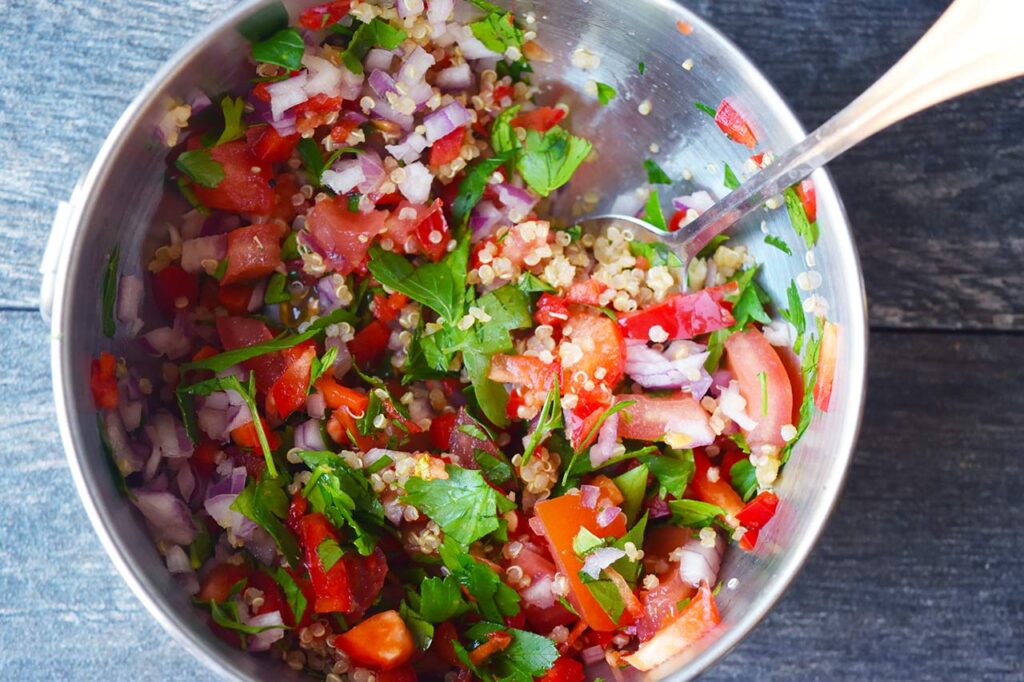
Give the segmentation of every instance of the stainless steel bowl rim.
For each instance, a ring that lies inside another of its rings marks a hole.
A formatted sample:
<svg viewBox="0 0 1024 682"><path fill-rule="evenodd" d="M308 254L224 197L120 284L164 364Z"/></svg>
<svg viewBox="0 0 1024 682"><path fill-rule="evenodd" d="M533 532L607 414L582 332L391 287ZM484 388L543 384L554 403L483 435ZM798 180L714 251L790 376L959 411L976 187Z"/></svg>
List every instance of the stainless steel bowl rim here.
<svg viewBox="0 0 1024 682"><path fill-rule="evenodd" d="M40 270L42 270L41 313L52 320L51 365L58 425L74 483L91 522L108 555L127 584L157 622L200 661L225 679L244 679L207 640L197 638L181 619L161 608L145 576L132 562L127 550L109 530L107 520L93 499L94 494L83 468L83 457L89 456L79 429L73 418L69 398L73 393L73 378L67 371L70 349L61 343L65 322L69 283L74 279L73 258L83 222L99 199L93 191L107 175L118 171L108 163L122 143L123 133L133 127L143 106L159 91L161 84L184 66L188 56L220 31L232 26L268 0L246 0L220 17L174 54L148 82L112 128L88 173L77 184L69 200L59 206ZM843 342L852 344L852 366L845 369L853 393L860 396L860 403L844 415L842 427L835 444L836 464L829 479L824 482L822 494L828 497L827 512L816 518L806 519L809 529L798 544L787 549L787 559L772 582L734 626L722 633L705 651L664 679L683 680L700 674L731 650L753 629L785 591L807 559L838 500L853 452L862 419L865 391L868 330L863 278L848 220L830 175L824 168L813 174L821 213L839 218L829 227L840 232L840 264L845 275L852 275L852 285L844 291L862 313L854 316L843 328ZM743 72L742 79L769 101L774 101L776 118L792 135L803 137L806 132L771 83L733 43L695 13L668 0L649 0L669 11L683 14L696 30L712 32L731 52L726 57Z"/></svg>

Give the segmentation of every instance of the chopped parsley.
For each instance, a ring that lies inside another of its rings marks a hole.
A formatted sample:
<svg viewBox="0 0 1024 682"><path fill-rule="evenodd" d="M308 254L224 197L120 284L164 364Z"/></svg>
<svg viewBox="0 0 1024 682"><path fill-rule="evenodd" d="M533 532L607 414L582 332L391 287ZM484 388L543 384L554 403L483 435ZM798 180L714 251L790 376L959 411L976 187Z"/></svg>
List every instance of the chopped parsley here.
<svg viewBox="0 0 1024 682"><path fill-rule="evenodd" d="M672 517L672 522L686 527L701 528L712 525L717 517L725 515L725 510L716 505L692 499L671 500L668 504Z"/></svg>
<svg viewBox="0 0 1024 682"><path fill-rule="evenodd" d="M502 580L500 576L488 565L477 560L466 552L453 538L446 537L439 548L439 554L444 566L472 598L472 607L485 620L503 621L505 617L517 615L520 611L518 594Z"/></svg>
<svg viewBox="0 0 1024 682"><path fill-rule="evenodd" d="M647 455L639 458L641 462L647 465L660 487L659 496L663 499L669 494L680 498L692 479L695 469L694 459L692 450L686 450L668 450L665 454Z"/></svg>
<svg viewBox="0 0 1024 682"><path fill-rule="evenodd" d="M489 12L484 18L469 25L474 36L488 49L499 54L503 54L511 47L520 48L524 42L523 33L515 24L512 15L508 13L500 14L496 12Z"/></svg>
<svg viewBox="0 0 1024 682"><path fill-rule="evenodd" d="M617 91L611 86L601 82L596 82L597 98L601 105L608 105L617 95Z"/></svg>
<svg viewBox="0 0 1024 682"><path fill-rule="evenodd" d="M237 496L230 508L248 518L265 530L274 540L281 552L292 566L299 566L299 550L295 537L283 522L288 516L289 499L284 487L284 478L271 478L264 476L258 481L250 478L242 492Z"/></svg>
<svg viewBox="0 0 1024 682"><path fill-rule="evenodd" d="M659 241L645 242L634 239L628 243L630 252L634 257L644 257L648 262L651 267L662 266L673 268L683 267L684 263L668 244Z"/></svg>
<svg viewBox="0 0 1024 682"><path fill-rule="evenodd" d="M472 211L482 197L490 176L508 160L504 157L500 155L478 161L470 167L460 184L456 198L452 205L452 214L455 225L460 229L464 229Z"/></svg>
<svg viewBox="0 0 1024 682"><path fill-rule="evenodd" d="M301 588L292 576L283 567L277 567L275 571L271 574L281 589L284 595L289 608L294 616L296 622L300 622L302 619L308 604L308 602Z"/></svg>
<svg viewBox="0 0 1024 682"><path fill-rule="evenodd" d="M770 302L770 298L767 294L754 279L760 266L755 266L740 273L734 280L738 284L739 290L734 299L732 314L735 320L732 330L741 330L754 321L766 324L771 323L771 318L765 310L764 305Z"/></svg>
<svg viewBox="0 0 1024 682"><path fill-rule="evenodd" d="M757 374L760 385L761 397L762 404L761 409L761 417L767 416L768 410L768 394L767 377L766 372L762 371Z"/></svg>
<svg viewBox="0 0 1024 682"><path fill-rule="evenodd" d="M532 682L535 678L543 676L553 665L559 654L554 642L545 636L522 630L507 627L490 622L480 622L470 627L466 632L466 637L473 642L485 642L490 634L496 631L504 631L512 636L511 642L507 648L491 656L480 666L474 666L469 660L468 651L455 641L456 654L481 678L488 682L499 680L503 682Z"/></svg>
<svg viewBox="0 0 1024 682"><path fill-rule="evenodd" d="M646 203L642 219L645 220L653 226L663 231L668 231L666 220L661 207L659 194L656 190L652 190Z"/></svg>
<svg viewBox="0 0 1024 682"><path fill-rule="evenodd" d="M102 332L109 338L113 338L116 332L115 307L117 295L118 283L119 251L119 245L115 245L108 258L102 281Z"/></svg>
<svg viewBox="0 0 1024 682"><path fill-rule="evenodd" d="M217 146L243 137L245 133L245 127L242 121L245 105L245 100L241 97L233 99L229 97L224 97L221 101L221 107L224 119L224 129L214 145Z"/></svg>
<svg viewBox="0 0 1024 682"><path fill-rule="evenodd" d="M429 263L416 267L406 258L393 252L387 251L375 244L370 247L368 268L373 276L383 285L401 293L433 310L447 322L454 325L461 317L465 300L469 239L462 239L457 248L436 263Z"/></svg>
<svg viewBox="0 0 1024 682"><path fill-rule="evenodd" d="M736 462L730 469L729 473L731 485L744 502L746 502L752 499L758 488L755 468L748 459L743 459Z"/></svg>
<svg viewBox="0 0 1024 682"><path fill-rule="evenodd" d="M306 48L301 34L295 28L286 28L276 32L268 38L252 45L252 54L255 61L277 65L293 71L302 68L302 59Z"/></svg>
<svg viewBox="0 0 1024 682"><path fill-rule="evenodd" d="M648 183L653 184L672 184L672 180L664 170L652 159L647 159L642 163L647 174Z"/></svg>
<svg viewBox="0 0 1024 682"><path fill-rule="evenodd" d="M540 446L552 431L563 426L562 413L558 378L556 377L545 399L535 427L531 429L530 437L525 447L522 460L524 466L536 449Z"/></svg>
<svg viewBox="0 0 1024 682"><path fill-rule="evenodd" d="M764 242L772 246L786 254L792 256L793 252L787 243L783 239L769 234L764 236Z"/></svg>
<svg viewBox="0 0 1024 682"><path fill-rule="evenodd" d="M212 189L218 187L225 177L223 165L214 159L208 150L201 149L183 152L175 161L175 166L191 180L199 186Z"/></svg>
<svg viewBox="0 0 1024 682"><path fill-rule="evenodd" d="M626 518L628 524L632 524L636 519L642 506L647 486L649 470L646 464L641 464L612 479L616 486L620 491L623 497L623 501L620 506Z"/></svg>
<svg viewBox="0 0 1024 682"><path fill-rule="evenodd" d="M517 168L525 182L541 196L546 197L553 191L568 183L577 169L591 152L592 146L586 139L573 135L558 125L543 133L529 129L521 152L518 157Z"/></svg>
<svg viewBox="0 0 1024 682"><path fill-rule="evenodd" d="M355 74L363 74L362 62L371 49L377 47L388 50L396 49L407 37L406 32L391 25L378 17L368 23L362 24L356 29L346 49L341 55L342 61L348 70Z"/></svg>
<svg viewBox="0 0 1024 682"><path fill-rule="evenodd" d="M429 577L424 579L420 586L419 604L417 610L423 619L433 624L438 624L463 614L471 610L471 606L463 597L460 584L453 574L442 577Z"/></svg>
<svg viewBox="0 0 1024 682"><path fill-rule="evenodd" d="M344 552L336 541L331 538L327 538L318 545L316 551L325 572L329 571L342 559Z"/></svg>
<svg viewBox="0 0 1024 682"><path fill-rule="evenodd" d="M787 289L787 296L788 310L781 310L781 315L789 322L793 325L797 333L797 337L793 349L795 353L800 353L803 343L803 339L806 332L806 317L803 308L798 288L794 280L792 281Z"/></svg>
<svg viewBox="0 0 1024 682"><path fill-rule="evenodd" d="M695 108L705 113L715 119L717 113L715 109L699 101L695 101L694 104Z"/></svg>
<svg viewBox="0 0 1024 682"><path fill-rule="evenodd" d="M792 224L798 235L803 238L808 248L813 247L819 238L819 228L817 222L809 221L798 193L795 187L790 187L783 191L786 208Z"/></svg>
<svg viewBox="0 0 1024 682"><path fill-rule="evenodd" d="M724 163L724 175L723 182L724 186L731 190L735 190L740 186L740 182L736 175L728 163Z"/></svg>
<svg viewBox="0 0 1024 682"><path fill-rule="evenodd" d="M490 486L479 470L470 470L449 464L446 468L449 478L426 480L411 477L405 486L406 494L401 501L415 507L439 525L446 536L466 546L500 529L499 515L515 508L514 504Z"/></svg>

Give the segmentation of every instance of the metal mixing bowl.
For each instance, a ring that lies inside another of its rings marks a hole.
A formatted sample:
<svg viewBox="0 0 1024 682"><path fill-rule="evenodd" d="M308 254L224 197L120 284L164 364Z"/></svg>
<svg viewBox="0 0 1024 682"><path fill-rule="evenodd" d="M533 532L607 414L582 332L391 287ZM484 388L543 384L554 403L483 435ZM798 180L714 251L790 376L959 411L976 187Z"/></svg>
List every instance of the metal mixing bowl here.
<svg viewBox="0 0 1024 682"><path fill-rule="evenodd" d="M215 672L234 679L299 679L281 664L233 650L214 637L165 568L136 510L118 493L101 448L89 386L89 359L110 346L100 333L98 283L109 250L120 243L122 270L143 272L146 259L184 208L165 181L167 149L155 139L154 129L169 96L185 96L197 86L213 95L245 82L247 45L235 27L272 0L249 0L229 12L178 53L157 73L116 124L87 175L58 213L44 263L43 312L53 317L52 372L60 429L75 482L91 520L113 562L143 604L170 633ZM761 149L782 149L804 135L799 122L773 88L744 55L707 23L670 0L526 0L509 3L522 18L532 13L541 41L554 55L553 63L540 65L536 78L557 95L582 90L588 78L612 84L620 94L608 107L598 107L588 96L574 100L573 125L597 144L598 162L585 165L565 195L567 204L589 189L602 197L596 211L608 209L616 195L633 190L641 181L640 160L649 157L652 142L661 148L656 156L675 176L690 168L694 186L720 195L723 161L740 170L749 150L731 142L692 104L696 99L715 106L724 96L742 105L755 121ZM774 522L763 532L755 554L730 551L721 576L739 581L719 594L722 624L696 645L650 674L650 679L684 679L697 675L737 644L779 598L811 551L839 494L860 423L865 390L866 314L860 267L844 211L828 173L815 173L822 237L813 255L826 280L819 293L829 304L829 316L842 330L831 412L819 414L792 457L777 488L782 501ZM742 223L735 236L764 264L762 279L774 299L784 301L785 287L805 267L804 250L782 209L753 215ZM603 57L594 72L570 67L572 52L581 45ZM796 253L791 258L762 242L761 220L773 234L784 236ZM311 1L289 0L286 4L293 18ZM117 340L113 347L120 353L138 353L133 343ZM679 18L695 28L687 37L676 30ZM642 117L637 105L649 98L652 113ZM695 64L691 72L680 66L688 57Z"/></svg>

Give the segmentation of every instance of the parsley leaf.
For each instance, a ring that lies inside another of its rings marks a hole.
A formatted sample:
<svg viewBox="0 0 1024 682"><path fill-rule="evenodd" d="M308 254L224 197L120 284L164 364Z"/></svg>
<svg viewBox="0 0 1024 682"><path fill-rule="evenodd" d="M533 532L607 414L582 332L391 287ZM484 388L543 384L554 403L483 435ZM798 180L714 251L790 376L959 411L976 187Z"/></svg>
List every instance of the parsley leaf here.
<svg viewBox="0 0 1024 682"><path fill-rule="evenodd" d="M269 280L264 297L264 304L269 305L287 302L291 300L291 294L286 289L288 281L286 276L278 272L274 272Z"/></svg>
<svg viewBox="0 0 1024 682"><path fill-rule="evenodd" d="M791 281L787 291L788 310L781 311L782 316L793 325L797 333L797 338L794 344L794 351L800 353L803 343L803 338L806 331L806 319L798 289L796 285L795 281Z"/></svg>
<svg viewBox="0 0 1024 682"><path fill-rule="evenodd" d="M646 513L634 524L626 534L612 543L613 547L624 550L626 544L631 543L638 548L643 547L648 514ZM640 572L641 565L640 561L631 561L628 556L623 556L612 564L612 568L620 574L629 584L635 584Z"/></svg>
<svg viewBox="0 0 1024 682"><path fill-rule="evenodd" d="M625 608L624 602L618 588L610 579L594 579L581 571L579 575L583 583L602 609L614 622L618 622Z"/></svg>
<svg viewBox="0 0 1024 682"><path fill-rule="evenodd" d="M804 385L804 394L799 413L799 420L797 425L797 436L784 447L780 457L782 464L787 461L791 453L792 449L809 426L813 418L815 407L813 396L817 375L817 368L820 352L821 335L825 320L819 318L818 325L818 335L811 337L807 343L801 363Z"/></svg>
<svg viewBox="0 0 1024 682"><path fill-rule="evenodd" d="M308 500L313 511L324 514L337 528L349 527L352 531L352 543L360 554L369 557L376 545L376 536L388 530L388 523L385 518L383 506L371 486L365 474L348 466L340 456L331 452L297 451L298 456L313 473L302 493Z"/></svg>
<svg viewBox="0 0 1024 682"><path fill-rule="evenodd" d="M690 499L671 500L668 505L672 515L672 522L684 526L694 528L701 528L712 525L717 517L725 515L725 510L716 505Z"/></svg>
<svg viewBox="0 0 1024 682"><path fill-rule="evenodd" d="M307 388L307 394L311 391L318 379L328 371L332 369L338 353L338 349L335 345L326 350L322 357L314 357L310 369L310 376Z"/></svg>
<svg viewBox="0 0 1024 682"><path fill-rule="evenodd" d="M715 109L699 101L694 101L694 107L713 118L717 117L717 113Z"/></svg>
<svg viewBox="0 0 1024 682"><path fill-rule="evenodd" d="M419 478L410 478L406 485L406 494L402 499L404 503L411 504L438 524L447 536L464 545L468 545L499 529L498 515L515 507L511 502L488 485L480 471L464 469L450 464L446 468L448 479L435 479L427 481Z"/></svg>
<svg viewBox="0 0 1024 682"><path fill-rule="evenodd" d="M341 58L348 70L354 74L364 74L362 61L374 46L389 50L395 49L406 39L407 35L405 31L394 27L378 17L368 23L360 25L356 30L346 50L342 53Z"/></svg>
<svg viewBox="0 0 1024 682"><path fill-rule="evenodd" d="M727 162L724 165L724 175L723 182L724 186L731 190L735 190L740 186L740 182L732 169Z"/></svg>
<svg viewBox="0 0 1024 682"><path fill-rule="evenodd" d="M529 130L516 166L525 182L535 191L546 198L551 192L567 183L580 165L590 153L593 145L585 139L573 135L559 126L555 126L545 133Z"/></svg>
<svg viewBox="0 0 1024 682"><path fill-rule="evenodd" d="M649 469L645 464L641 464L612 479L624 498L620 506L629 524L633 523L640 511L647 488Z"/></svg>
<svg viewBox="0 0 1024 682"><path fill-rule="evenodd" d="M255 397L255 376L251 372L247 388L243 386L236 376L215 377L189 385L179 385L176 390L176 397L186 432L192 442L197 443L198 437L194 396L208 396L214 392L232 390L239 394L250 411L258 440L264 456L268 475L272 478L277 478L277 472L273 457L257 407Z"/></svg>
<svg viewBox="0 0 1024 682"><path fill-rule="evenodd" d="M468 0L466 1L488 14L494 13L501 14L505 13L504 9L486 0Z"/></svg>
<svg viewBox="0 0 1024 682"><path fill-rule="evenodd" d="M650 266L664 266L672 268L684 267L684 265L682 261L669 245L659 241L645 242L634 239L628 243L630 252L634 257L645 257Z"/></svg>
<svg viewBox="0 0 1024 682"><path fill-rule="evenodd" d="M719 234L712 238L706 246L699 251L696 257L699 258L711 258L720 245L729 240L729 235L723 234Z"/></svg>
<svg viewBox="0 0 1024 682"><path fill-rule="evenodd" d="M496 455L488 452L479 448L474 448L473 453L474 460L477 462L486 478L493 483L500 485L512 478L512 469L510 464L504 454L499 450Z"/></svg>
<svg viewBox="0 0 1024 682"><path fill-rule="evenodd" d="M561 428L563 424L558 377L556 377L541 409L536 426L532 427L529 439L524 449L522 460L524 465L552 431L557 428Z"/></svg>
<svg viewBox="0 0 1024 682"><path fill-rule="evenodd" d="M488 49L499 54L504 54L509 47L521 47L523 43L523 32L515 25L512 15L508 13L501 14L490 12L481 20L471 23L470 28L475 37Z"/></svg>
<svg viewBox="0 0 1024 682"><path fill-rule="evenodd" d="M738 461L731 467L729 472L731 485L744 502L746 502L753 498L758 486L756 476L756 469L747 458Z"/></svg>
<svg viewBox="0 0 1024 682"><path fill-rule="evenodd" d="M640 75L644 75L646 71L646 64L644 61L640 61L637 66Z"/></svg>
<svg viewBox="0 0 1024 682"><path fill-rule="evenodd" d="M420 587L420 602L418 611L423 619L433 624L438 624L463 614L472 609L464 599L459 582L452 574L443 578L431 577L424 579Z"/></svg>
<svg viewBox="0 0 1024 682"><path fill-rule="evenodd" d="M349 153L361 154L362 150L350 147L344 147L338 148L325 158L318 143L313 138L301 138L296 146L303 164L315 182L316 186L322 186L322 177L325 171L329 169L342 154ZM355 213L358 209L359 194L349 194L348 201L348 211ZM355 205L353 208L353 196Z"/></svg>
<svg viewBox="0 0 1024 682"><path fill-rule="evenodd" d="M330 571L343 557L343 551L336 541L331 538L327 538L318 545L316 551L325 572Z"/></svg>
<svg viewBox="0 0 1024 682"><path fill-rule="evenodd" d="M508 160L499 154L498 156L480 160L470 167L460 184L456 198L452 205L452 214L454 222L460 229L464 228L474 207L478 204L492 174Z"/></svg>
<svg viewBox="0 0 1024 682"><path fill-rule="evenodd" d="M543 676L553 665L559 654L553 641L547 637L530 632L506 627L491 622L481 622L473 625L466 631L466 637L476 642L486 641L488 635L496 631L503 631L512 635L512 641L506 649L488 658L485 665L487 672L503 682L531 682L534 678Z"/></svg>
<svg viewBox="0 0 1024 682"><path fill-rule="evenodd" d="M255 61L260 62L274 64L290 70L297 70L302 68L302 59L305 49L305 45L301 35L295 28L287 28L278 31L268 38L252 45L252 54Z"/></svg>
<svg viewBox="0 0 1024 682"><path fill-rule="evenodd" d="M113 338L116 332L115 309L118 285L119 245L115 245L108 258L102 282L102 332L109 338Z"/></svg>
<svg viewBox="0 0 1024 682"><path fill-rule="evenodd" d="M617 96L617 91L611 86L601 82L596 82L597 98L601 105L606 105Z"/></svg>
<svg viewBox="0 0 1024 682"><path fill-rule="evenodd" d="M212 600L196 603L208 603L212 618L219 626L247 635L257 634L272 629L286 629L286 625L254 626L245 624L241 622L238 611L238 604L233 598L221 603Z"/></svg>
<svg viewBox="0 0 1024 682"><path fill-rule="evenodd" d="M517 288L524 293L528 294L533 293L540 293L544 292L551 293L557 291L557 289L538 277L529 272L523 272L516 284Z"/></svg>
<svg viewBox="0 0 1024 682"><path fill-rule="evenodd" d="M653 226L663 231L668 231L667 224L661 207L659 194L656 190L652 190L645 206L644 213L641 217Z"/></svg>
<svg viewBox="0 0 1024 682"><path fill-rule="evenodd" d="M770 301L765 291L753 280L760 266L756 266L742 272L735 280L739 286L739 292L736 296L732 311L735 321L732 330L741 330L754 320L766 325L771 322L771 318L763 307L763 303Z"/></svg>
<svg viewBox="0 0 1024 682"><path fill-rule="evenodd" d="M769 234L764 236L764 242L789 255L792 257L793 253L788 244L781 238Z"/></svg>
<svg viewBox="0 0 1024 682"><path fill-rule="evenodd" d="M284 489L284 479L264 477L258 481L250 478L242 492L235 499L230 508L248 518L265 530L273 539L291 566L299 566L298 546L295 537L282 521L288 514L289 498Z"/></svg>
<svg viewBox="0 0 1024 682"><path fill-rule="evenodd" d="M368 268L373 276L384 286L399 292L437 312L448 323L454 324L461 318L465 297L469 239L462 239L457 247L439 262L426 264L416 267L403 256L383 249L375 244L370 247Z"/></svg>
<svg viewBox="0 0 1024 682"><path fill-rule="evenodd" d="M293 577L283 567L278 567L271 575L281 588L287 603L297 623L301 621L307 607L308 602L302 590Z"/></svg>
<svg viewBox="0 0 1024 682"><path fill-rule="evenodd" d="M572 547L575 554L581 559L596 549L602 547L606 544L606 540L595 535L585 527L581 527L579 531L572 541Z"/></svg>
<svg viewBox="0 0 1024 682"><path fill-rule="evenodd" d="M646 159L643 163L648 179L648 183L653 184L672 184L672 180L664 170L652 159Z"/></svg>
<svg viewBox="0 0 1024 682"><path fill-rule="evenodd" d="M209 151L202 149L183 152L175 161L175 166L194 182L199 185L206 188L217 188L224 179L225 175L223 166L213 158Z"/></svg>
<svg viewBox="0 0 1024 682"><path fill-rule="evenodd" d="M504 583L495 570L486 564L479 562L466 552L454 539L446 537L439 548L439 554L445 567L460 584L464 586L473 600L473 606L484 619L502 621L505 617L517 615L520 611L518 594L510 587Z"/></svg>
<svg viewBox="0 0 1024 682"><path fill-rule="evenodd" d="M799 195L794 187L790 187L783 191L786 208L792 224L798 235L803 238L808 248L813 247L819 238L819 228L817 222L811 222L808 218Z"/></svg>
<svg viewBox="0 0 1024 682"><path fill-rule="evenodd" d="M492 125L491 132L491 144L493 149L496 154L501 155L516 151L520 146L519 140L516 136L511 124L511 120L517 115L520 110L520 105L515 105L507 108L500 113Z"/></svg>
<svg viewBox="0 0 1024 682"><path fill-rule="evenodd" d="M637 402L634 400L624 400L615 404L608 408L600 415L595 423L584 437L581 443L590 443L608 418L614 414L631 406ZM574 448L572 454L571 458L566 466L561 483L563 487L567 485L570 476L576 474L591 470L589 460L585 462L583 471L577 470L576 463L580 456L582 455L585 448L579 449ZM607 461L606 465L612 463Z"/></svg>
<svg viewBox="0 0 1024 682"><path fill-rule="evenodd" d="M245 128L242 122L242 116L244 112L245 103L243 98L239 97L235 99L226 97L221 100L221 107L224 118L225 128L216 142L215 146L217 146L243 137L245 133Z"/></svg>
<svg viewBox="0 0 1024 682"><path fill-rule="evenodd" d="M668 494L680 498L694 476L695 468L692 450L671 450L664 454L643 456L639 460L648 467L660 486L659 496L663 498Z"/></svg>
<svg viewBox="0 0 1024 682"><path fill-rule="evenodd" d="M705 370L712 374L718 369L724 349L724 343L731 333L730 329L719 329L709 335L707 343L707 350L709 354L704 366Z"/></svg>

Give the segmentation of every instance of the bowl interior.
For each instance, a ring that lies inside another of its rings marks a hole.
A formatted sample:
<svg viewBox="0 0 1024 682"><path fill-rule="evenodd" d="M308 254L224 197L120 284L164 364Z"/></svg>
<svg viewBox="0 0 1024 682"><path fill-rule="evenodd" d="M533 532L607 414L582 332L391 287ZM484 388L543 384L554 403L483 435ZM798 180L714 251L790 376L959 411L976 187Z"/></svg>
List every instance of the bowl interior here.
<svg viewBox="0 0 1024 682"><path fill-rule="evenodd" d="M553 61L537 66L536 82L543 83L542 97L571 102L573 129L593 141L598 154L556 198L555 209L565 217L581 210L622 212L645 181L641 160L653 157L675 179L692 172L692 180L661 188L662 200L701 189L722 197L725 162L740 176L750 150L728 140L694 101L715 107L725 97L747 115L760 141L756 151L782 150L804 134L792 113L763 76L726 39L685 8L665 0L582 0L575 2L504 2L537 31ZM122 272L144 274L147 257L166 237L166 224L176 222L185 208L165 181L166 149L153 134L168 97L185 97L197 87L214 96L245 83L247 46L235 27L276 2L253 0L231 11L166 65L120 120L74 198L71 225L62 247L53 311L53 372L61 429L75 479L90 517L118 569L152 614L195 654L223 676L254 679L298 679L292 671L228 648L214 637L167 572L134 508L116 491L99 441L88 383L90 358L109 345L100 333L97 277L111 248L120 244ZM828 318L840 326L840 347L830 412L818 415L792 456L776 488L782 500L774 522L762 533L756 553L729 552L721 577L737 581L718 595L723 622L711 635L647 676L651 679L692 677L738 643L779 597L808 554L837 497L856 436L863 400L866 344L865 305L860 269L844 212L828 173L815 173L821 239L812 251L815 268L824 275L824 284L816 293L829 304ZM775 301L785 301L785 290L798 273L807 270L805 245L794 232L784 209L759 211L745 219L732 234L763 264L760 279ZM614 86L619 95L604 108L584 92L590 79ZM581 47L601 57L598 67L587 71L572 65L574 52ZM764 230L785 240L795 254L790 257L764 242ZM116 351L138 358L136 345L116 338ZM284 3L292 16L313 2L295 0ZM694 27L688 36L676 29L677 18ZM648 116L638 111L646 100L651 104ZM693 70L683 69L683 61L692 60Z"/></svg>

